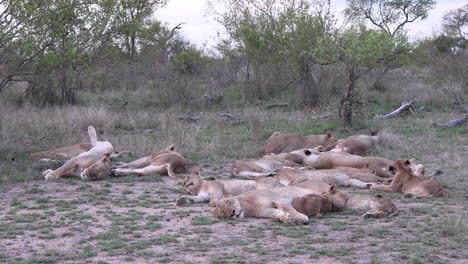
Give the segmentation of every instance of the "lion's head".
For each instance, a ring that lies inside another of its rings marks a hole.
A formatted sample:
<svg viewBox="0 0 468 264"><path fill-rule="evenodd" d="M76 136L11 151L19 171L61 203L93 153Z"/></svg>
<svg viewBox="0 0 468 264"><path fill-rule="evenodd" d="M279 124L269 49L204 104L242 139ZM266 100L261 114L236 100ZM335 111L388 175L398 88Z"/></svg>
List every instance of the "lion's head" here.
<svg viewBox="0 0 468 264"><path fill-rule="evenodd" d="M334 136L332 131L327 131L325 137L325 138L322 145L325 152L326 151L333 149L336 146L338 139Z"/></svg>
<svg viewBox="0 0 468 264"><path fill-rule="evenodd" d="M200 176L199 174L200 172L199 168L193 168L192 171L191 175L186 177L182 185L184 192L188 193L192 195L197 195L202 185L203 181Z"/></svg>
<svg viewBox="0 0 468 264"><path fill-rule="evenodd" d="M418 164L416 160L417 159L411 158L409 161L409 166L412 172L415 176L424 177L425 169L423 164Z"/></svg>
<svg viewBox="0 0 468 264"><path fill-rule="evenodd" d="M104 157L97 161L87 168L82 171L80 175L82 179L96 180L100 180L110 178L112 173L111 170L111 163L109 157L105 156Z"/></svg>
<svg viewBox="0 0 468 264"><path fill-rule="evenodd" d="M227 197L229 198L225 198L221 199L217 202L215 211L213 212L213 216L217 217L218 218L227 218L236 219L240 218L240 219L244 218L244 213L242 209L241 205L237 198L233 197Z"/></svg>

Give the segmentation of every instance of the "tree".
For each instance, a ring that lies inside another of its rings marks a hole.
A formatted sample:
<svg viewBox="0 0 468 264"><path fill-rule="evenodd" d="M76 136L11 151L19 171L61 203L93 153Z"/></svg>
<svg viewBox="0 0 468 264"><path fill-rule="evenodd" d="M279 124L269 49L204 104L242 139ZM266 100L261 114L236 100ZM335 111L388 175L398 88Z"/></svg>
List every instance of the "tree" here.
<svg viewBox="0 0 468 264"><path fill-rule="evenodd" d="M289 83L297 81L300 92L300 101L303 105L314 106L320 104L320 99L317 86L318 78L314 76L313 69L315 65L332 63L324 58L329 51L323 47L326 47L334 19L330 13L330 1L308 1L304 0L296 1L278 1L264 0L260 1L248 0L230 0L224 13L219 16L219 20L226 30L235 46L235 50L241 51L247 58L247 67L252 66L255 76L256 98L262 98L261 84L271 80L270 90L281 82L280 78L287 73L291 75ZM249 79L249 70L246 78Z"/></svg>
<svg viewBox="0 0 468 264"><path fill-rule="evenodd" d="M5 25L10 32L16 32L13 38L2 47L2 62L9 71L8 75L2 78L2 89L12 82L25 81L29 82L29 92L33 91L35 95L58 88L62 91L58 97L58 103L75 103L74 89L80 83L80 71L88 66L92 59L93 51L104 42L109 31L109 22L112 0L102 1L98 4L91 0L46 0L40 1L26 0L24 1L5 1L4 12L8 12L4 17L11 21ZM50 100L54 98L43 98Z"/></svg>
<svg viewBox="0 0 468 264"><path fill-rule="evenodd" d="M114 44L131 57L134 57L137 53L137 49L141 47L141 41L143 36L148 34L148 31L152 31L156 32L160 30L160 22L153 23L151 16L156 8L162 7L167 4L167 0L114 0L114 5L115 15L113 18L112 24L115 32L114 40Z"/></svg>
<svg viewBox="0 0 468 264"><path fill-rule="evenodd" d="M444 15L443 20L443 26L446 32L449 36L456 37L466 41L468 37L468 3L462 7L448 12Z"/></svg>
<svg viewBox="0 0 468 264"><path fill-rule="evenodd" d="M407 61L410 48L408 40L404 34L398 34L391 36L382 30L377 30L369 29L363 25L355 25L346 29L338 34L336 39L337 59L341 68L347 73L348 84L346 89L341 98L339 113L345 127L351 126L352 122L353 107L360 102L356 89L357 83L360 79L376 69L379 65L386 64L401 64Z"/></svg>
<svg viewBox="0 0 468 264"><path fill-rule="evenodd" d="M434 8L436 1L432 0L347 0L348 6L345 11L346 16L351 19L364 20L379 28L384 32L391 36L394 36L403 29L406 24L413 22L419 19L426 19L430 10Z"/></svg>

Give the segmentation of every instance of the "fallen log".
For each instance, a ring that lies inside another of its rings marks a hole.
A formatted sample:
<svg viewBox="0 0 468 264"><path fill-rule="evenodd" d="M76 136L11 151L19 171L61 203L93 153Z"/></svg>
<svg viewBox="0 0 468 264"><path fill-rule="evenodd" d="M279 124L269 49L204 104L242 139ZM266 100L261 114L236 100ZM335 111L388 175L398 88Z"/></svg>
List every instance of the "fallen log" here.
<svg viewBox="0 0 468 264"><path fill-rule="evenodd" d="M376 119L381 119L390 118L396 116L400 114L406 113L407 111L411 111L413 114L414 116L414 108L415 108L414 104L416 100L417 99L413 99L407 102L404 101L400 107L392 112L385 115L378 115L373 118Z"/></svg>
<svg viewBox="0 0 468 264"><path fill-rule="evenodd" d="M461 124L467 121L468 119L468 114L463 115L465 116L446 122L447 123L435 123L432 125L442 127L447 127L452 128Z"/></svg>
<svg viewBox="0 0 468 264"><path fill-rule="evenodd" d="M270 104L266 106L265 105L265 109L268 109L276 107L287 107L288 105L288 103L274 103Z"/></svg>
<svg viewBox="0 0 468 264"><path fill-rule="evenodd" d="M178 119L182 121L193 122L195 122L202 117L198 116L185 116L183 117L179 117Z"/></svg>
<svg viewBox="0 0 468 264"><path fill-rule="evenodd" d="M241 124L245 123L245 120L234 115L229 113L223 113L225 114L220 114L220 116L225 117L226 117L226 120L231 122L233 124Z"/></svg>

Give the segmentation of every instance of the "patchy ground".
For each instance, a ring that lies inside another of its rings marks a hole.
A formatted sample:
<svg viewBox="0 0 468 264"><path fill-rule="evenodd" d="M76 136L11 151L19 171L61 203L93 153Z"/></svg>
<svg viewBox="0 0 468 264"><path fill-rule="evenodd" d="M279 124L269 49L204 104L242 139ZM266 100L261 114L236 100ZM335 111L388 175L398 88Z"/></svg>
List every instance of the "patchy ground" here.
<svg viewBox="0 0 468 264"><path fill-rule="evenodd" d="M456 197L421 200L404 199L398 194L384 195L394 199L401 212L399 216L389 219L363 220L359 213L346 211L326 215L319 219L311 219L309 225L290 226L268 219L246 219L241 221L221 220L211 217L212 208L205 204L176 207L174 200L182 194L179 182L166 176L115 178L109 181L85 182L75 179L64 179L53 182L36 181L0 187L0 262L15 263L233 263L340 263L434 263L468 263L467 238L460 234L459 222L466 220L467 199L458 193ZM204 166L205 174L214 174L213 167ZM347 192L372 193L365 190L348 189ZM214 169L226 174L226 168L218 167Z"/></svg>

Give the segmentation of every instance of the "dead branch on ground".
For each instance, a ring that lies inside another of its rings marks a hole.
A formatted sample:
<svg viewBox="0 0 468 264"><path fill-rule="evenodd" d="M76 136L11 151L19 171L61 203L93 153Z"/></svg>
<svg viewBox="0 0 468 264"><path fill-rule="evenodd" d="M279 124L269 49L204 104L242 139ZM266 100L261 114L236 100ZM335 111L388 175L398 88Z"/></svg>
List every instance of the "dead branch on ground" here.
<svg viewBox="0 0 468 264"><path fill-rule="evenodd" d="M447 127L452 128L457 126L467 121L468 119L468 114L463 115L465 116L446 122L447 123L435 123L432 125L442 127Z"/></svg>
<svg viewBox="0 0 468 264"><path fill-rule="evenodd" d="M266 106L265 105L265 109L268 109L278 107L288 107L288 103L273 103L271 104L270 104Z"/></svg>
<svg viewBox="0 0 468 264"><path fill-rule="evenodd" d="M417 99L415 98L409 101L404 101L400 107L392 112L385 115L378 115L373 118L375 119L384 119L394 117L398 115L406 114L407 112L411 112L415 117L415 102Z"/></svg>

